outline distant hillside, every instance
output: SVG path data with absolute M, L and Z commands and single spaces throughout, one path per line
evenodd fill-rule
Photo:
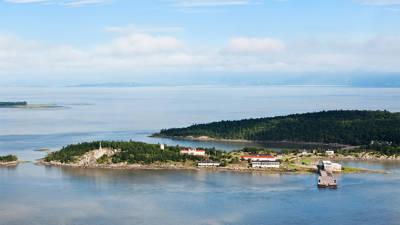
M 196 124 L 186 128 L 180 128 L 164 129 L 154 136 L 171 137 L 178 137 L 191 136 L 195 137 L 206 136 L 219 139 L 243 139 L 257 141 L 298 141 L 311 142 L 336 143 L 354 145 L 363 145 L 368 144 L 372 141 L 387 142 L 395 144 L 400 144 L 400 113 L 393 113 L 386 111 L 360 111 L 356 110 L 348 111 L 341 110 L 339 111 L 328 111 L 264 118 L 214 122 L 206 124 Z

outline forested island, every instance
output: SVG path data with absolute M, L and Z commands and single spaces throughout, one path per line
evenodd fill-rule
M 18 164 L 18 160 L 17 156 L 13 155 L 7 155 L 5 156 L 0 156 L 0 166 L 11 166 L 16 165 Z
M 248 147 L 238 150 L 229 152 L 211 148 L 198 150 L 194 149 L 190 149 L 180 146 L 171 146 L 156 144 L 148 144 L 140 142 L 130 141 L 95 141 L 69 145 L 62 148 L 58 151 L 49 153 L 46 157 L 38 161 L 37 164 L 52 166 L 62 166 L 88 168 L 136 169 L 208 169 L 234 171 L 247 172 L 288 173 L 317 173 L 317 165 L 320 160 L 327 159 L 352 159 L 363 156 L 356 153 L 349 154 L 345 153 L 339 153 L 334 156 L 327 156 L 323 150 L 319 150 L 313 153 L 304 154 L 297 150 L 283 150 L 278 152 L 260 148 L 254 148 Z M 382 172 L 343 167 L 341 173 Z M 188 150 L 194 152 L 199 151 L 202 155 L 191 155 Z M 259 162 L 259 158 L 267 159 L 267 161 Z
M 212 139 L 257 141 L 266 142 L 270 141 L 283 142 L 300 142 L 337 144 L 340 147 L 346 147 L 343 145 L 358 146 L 362 151 L 375 150 L 388 155 L 396 154 L 400 153 L 400 113 L 393 113 L 386 111 L 335 110 L 291 115 L 233 121 L 223 121 L 204 124 L 197 124 L 184 128 L 178 128 L 164 129 L 152 136 L 158 137 L 181 138 L 187 138 L 203 140 Z

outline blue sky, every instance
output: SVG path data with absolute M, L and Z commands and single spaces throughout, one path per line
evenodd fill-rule
M 169 74 L 178 73 L 199 74 L 203 73 L 223 74 L 232 73 L 239 74 L 309 73 L 331 74 L 394 73 L 400 72 L 400 23 L 400 0 L 140 0 L 0 0 L 0 79 L 5 81 L 23 77 L 47 79 L 54 77 L 81 76 L 96 77 L 116 76 L 133 78 L 139 74 Z

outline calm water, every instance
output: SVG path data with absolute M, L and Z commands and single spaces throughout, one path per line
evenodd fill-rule
M 139 171 L 55 168 L 23 164 L 15 168 L 0 168 L 0 224 L 225 224 L 400 224 L 400 163 L 360 162 L 342 162 L 348 166 L 391 171 L 389 175 L 366 174 L 346 175 L 339 177 L 339 190 L 317 190 L 315 175 L 277 175 L 245 174 L 225 172 L 169 171 Z M 0 155 L 11 153 L 23 160 L 32 160 L 42 157 L 45 153 L 33 151 L 40 148 L 50 148 L 54 150 L 66 144 L 103 139 L 126 140 L 130 139 L 154 143 L 179 144 L 189 146 L 217 147 L 228 150 L 240 148 L 244 144 L 180 141 L 149 138 L 148 135 L 162 128 L 185 126 L 196 123 L 218 120 L 279 115 L 333 109 L 386 109 L 392 111 L 400 111 L 400 89 L 377 89 L 333 87 L 210 87 L 92 88 L 16 88 L 0 88 L 1 101 L 27 100 L 31 103 L 58 104 L 65 107 L 53 109 L 0 109 Z

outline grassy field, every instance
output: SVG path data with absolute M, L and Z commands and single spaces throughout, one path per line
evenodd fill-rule
M 309 165 L 307 166 L 311 165 L 312 160 L 310 159 L 303 159 L 301 162 L 302 165 Z
M 342 167 L 342 173 L 386 173 L 386 174 L 390 172 L 384 171 L 378 171 L 362 169 L 349 167 Z

